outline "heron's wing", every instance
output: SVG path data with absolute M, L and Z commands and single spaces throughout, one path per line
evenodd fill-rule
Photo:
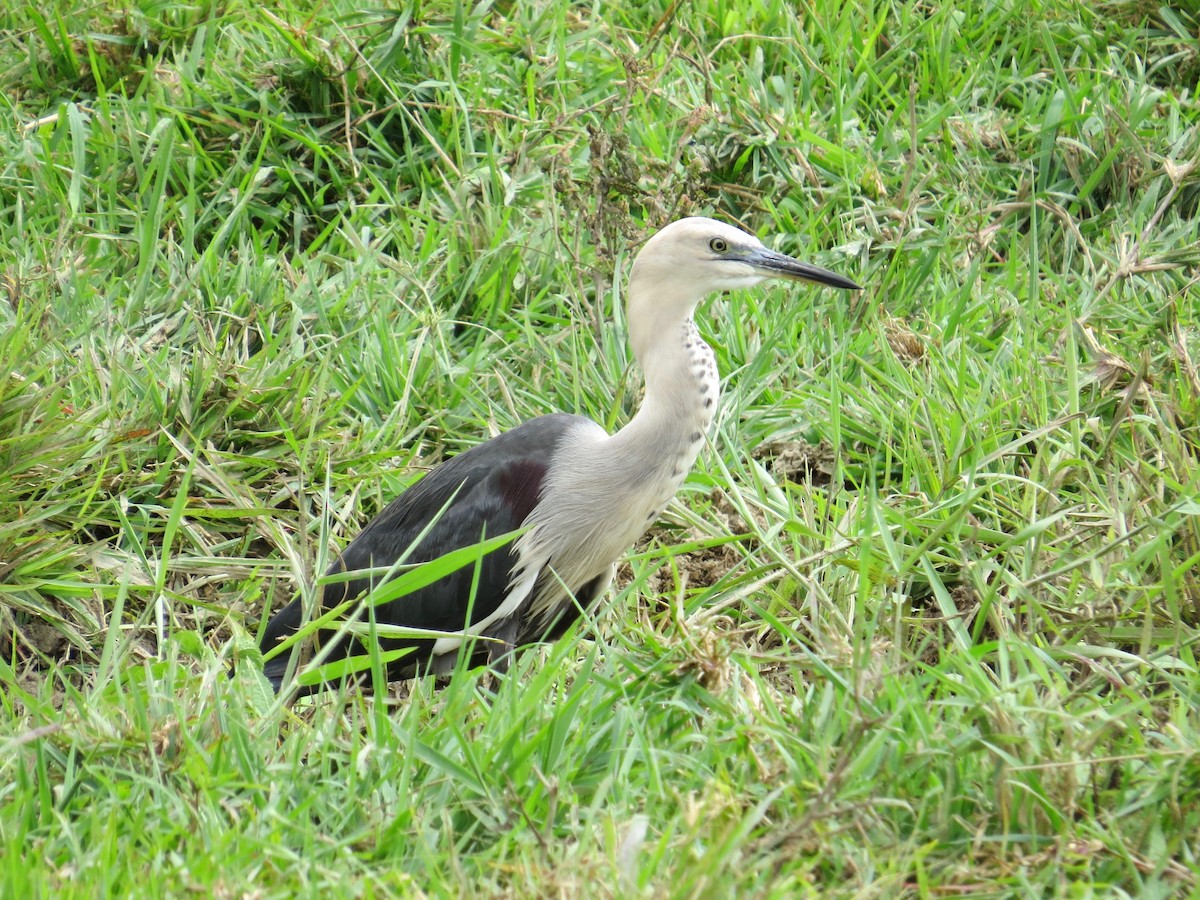
M 330 570 L 330 574 L 390 566 L 404 555 L 406 565 L 428 562 L 445 554 L 519 529 L 536 502 L 548 466 L 537 459 L 493 460 L 496 465 L 469 469 L 438 467 L 415 486 L 425 491 L 409 490 L 353 540 Z M 431 585 L 374 609 L 377 622 L 438 630 L 459 630 L 466 625 L 469 604 L 472 623 L 490 614 L 504 597 L 515 560 L 512 544 L 482 557 L 473 602 L 470 591 L 476 578 L 475 565 L 464 566 Z M 322 604 L 327 608 L 366 592 L 371 586 L 368 576 L 325 586 Z M 430 521 L 451 501 L 436 521 Z M 429 532 L 417 542 L 425 528 Z
M 389 566 L 407 552 L 406 564 L 426 563 L 444 554 L 520 528 L 540 498 L 542 485 L 561 437 L 582 421 L 577 417 L 562 414 L 539 417 L 444 462 L 404 492 L 363 529 L 329 570 L 331 574 Z M 468 607 L 472 624 L 492 614 L 505 598 L 516 557 L 511 544 L 483 557 L 472 600 L 475 566 L 468 565 L 419 590 L 374 608 L 377 623 L 454 632 L 467 625 Z M 302 611 L 298 597 L 271 620 L 262 640 L 264 651 L 300 628 Z M 327 585 L 322 594 L 322 607 L 327 609 L 363 593 L 371 587 L 367 576 Z M 391 677 L 400 677 L 431 653 L 433 641 L 383 641 L 387 650 L 410 645 L 415 651 Z M 281 678 L 287 662 L 285 655 L 268 662 L 268 677 Z M 352 644 L 333 654 L 333 659 L 363 649 Z M 428 526 L 429 532 L 417 543 L 419 537 Z

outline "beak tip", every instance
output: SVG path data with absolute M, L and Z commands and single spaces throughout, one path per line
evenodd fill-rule
M 794 276 L 795 280 L 835 289 L 853 291 L 863 291 L 864 287 L 853 280 L 832 271 L 823 269 L 815 269 L 800 275 Z

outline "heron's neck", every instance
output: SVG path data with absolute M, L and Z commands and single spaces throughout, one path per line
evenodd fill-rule
M 634 348 L 645 375 L 645 395 L 641 406 L 631 421 L 613 438 L 630 448 L 649 466 L 658 461 L 671 468 L 674 477 L 681 478 L 691 466 L 703 444 L 704 435 L 712 421 L 719 395 L 719 382 L 712 350 L 701 338 L 691 317 L 664 326 L 661 332 L 653 336 L 635 335 Z

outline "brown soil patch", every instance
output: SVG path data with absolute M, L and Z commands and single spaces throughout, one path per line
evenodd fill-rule
M 753 453 L 755 459 L 769 461 L 769 469 L 778 480 L 820 486 L 828 485 L 831 481 L 836 467 L 836 456 L 830 443 L 823 440 L 816 445 L 803 441 L 778 441 L 763 443 Z

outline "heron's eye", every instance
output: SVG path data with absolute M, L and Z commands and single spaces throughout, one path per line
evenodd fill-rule
M 723 254 L 728 251 L 729 247 L 727 241 L 718 237 L 714 237 L 709 241 L 709 246 L 712 251 L 717 254 Z

